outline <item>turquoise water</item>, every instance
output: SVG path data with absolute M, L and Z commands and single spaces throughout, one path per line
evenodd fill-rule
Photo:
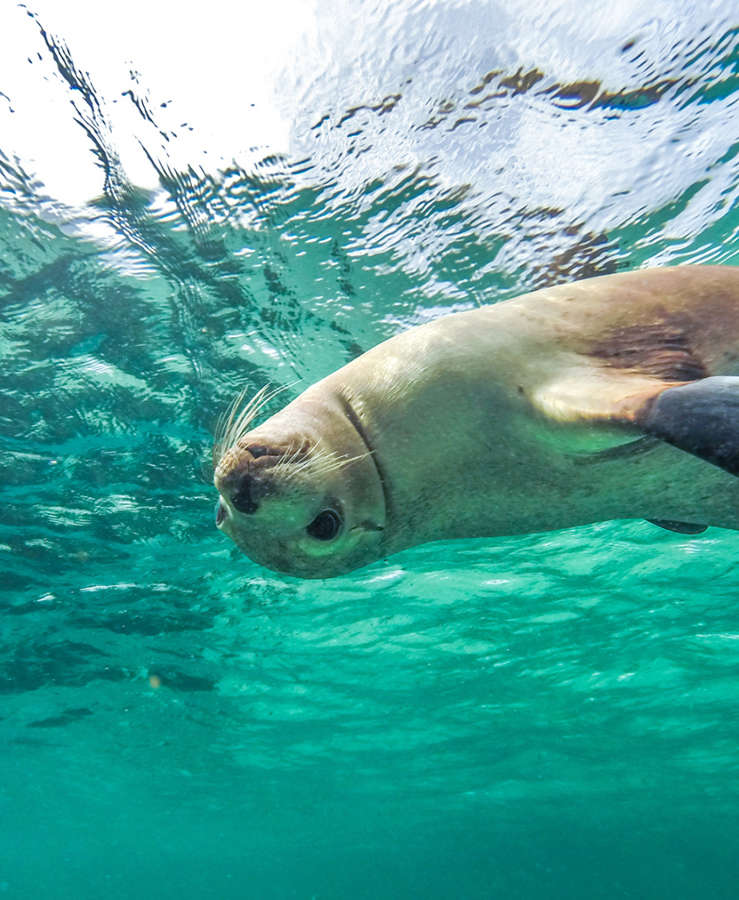
M 643 522 L 611 522 L 554 534 L 423 546 L 333 581 L 300 583 L 249 563 L 214 527 L 211 446 L 217 419 L 240 389 L 288 384 L 288 397 L 389 335 L 435 316 L 566 279 L 654 264 L 739 261 L 739 35 L 733 3 L 639 2 L 623 5 L 441 3 L 306 4 L 263 82 L 232 83 L 223 73 L 251 63 L 225 50 L 241 40 L 253 55 L 289 31 L 291 17 L 275 9 L 247 33 L 232 24 L 237 5 L 214 2 L 203 20 L 151 20 L 153 44 L 175 78 L 155 69 L 145 28 L 62 15 L 50 5 L 3 8 L 0 80 L 0 573 L 0 894 L 13 898 L 231 898 L 330 900 L 388 898 L 735 899 L 739 894 L 739 537 L 716 528 L 696 537 L 667 533 Z

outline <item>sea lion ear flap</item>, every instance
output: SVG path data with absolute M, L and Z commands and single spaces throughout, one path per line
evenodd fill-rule
M 636 415 L 636 423 L 644 432 L 722 468 L 735 476 L 739 476 L 739 377 L 716 376 L 665 389 L 647 402 Z

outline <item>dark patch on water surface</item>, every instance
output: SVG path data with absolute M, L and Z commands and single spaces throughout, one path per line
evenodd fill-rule
M 564 250 L 555 254 L 548 262 L 535 266 L 532 279 L 532 287 L 539 288 L 571 281 L 615 273 L 619 268 L 617 244 L 605 234 L 581 233 L 581 226 L 567 226 L 561 231 L 568 239 L 573 237 L 577 240 Z M 554 225 L 561 220 L 564 210 L 551 210 Z M 556 239 L 557 231 L 550 231 L 548 236 L 550 240 Z
M 142 589 L 132 589 L 125 592 L 125 598 L 120 601 L 121 607 L 117 609 L 99 609 L 73 613 L 69 621 L 77 627 L 93 627 L 124 635 L 153 636 L 189 632 L 199 633 L 212 626 L 213 612 L 196 612 L 173 604 L 160 602 L 155 605 L 146 599 L 146 592 Z M 138 609 L 130 609 L 137 601 L 140 605 Z
M 50 728 L 63 727 L 93 715 L 93 711 L 85 707 L 80 708 L 71 708 L 58 715 L 48 717 L 27 723 L 27 727 L 32 728 Z
M 92 645 L 68 640 L 49 641 L 30 641 L 7 655 L 0 665 L 0 694 L 12 694 L 38 689 L 45 686 L 81 687 L 95 681 L 122 681 L 130 679 L 130 672 L 119 665 L 100 664 L 102 659 L 107 658 L 107 654 Z

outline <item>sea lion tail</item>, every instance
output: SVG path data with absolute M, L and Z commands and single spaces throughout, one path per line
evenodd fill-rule
M 644 432 L 722 468 L 735 476 L 739 476 L 739 377 L 723 376 L 714 376 L 666 389 L 658 394 L 646 407 L 638 422 Z

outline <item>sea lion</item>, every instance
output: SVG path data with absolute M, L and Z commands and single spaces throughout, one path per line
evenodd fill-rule
M 217 525 L 252 559 L 279 572 L 313 579 L 341 574 L 405 548 L 435 540 L 540 532 L 611 519 L 644 518 L 671 529 L 695 534 L 710 525 L 739 530 L 739 266 L 680 266 L 603 276 L 535 291 L 508 301 L 442 317 L 385 341 L 314 385 L 255 429 L 250 426 L 265 398 L 263 391 L 240 416 L 233 415 L 216 447 Z

